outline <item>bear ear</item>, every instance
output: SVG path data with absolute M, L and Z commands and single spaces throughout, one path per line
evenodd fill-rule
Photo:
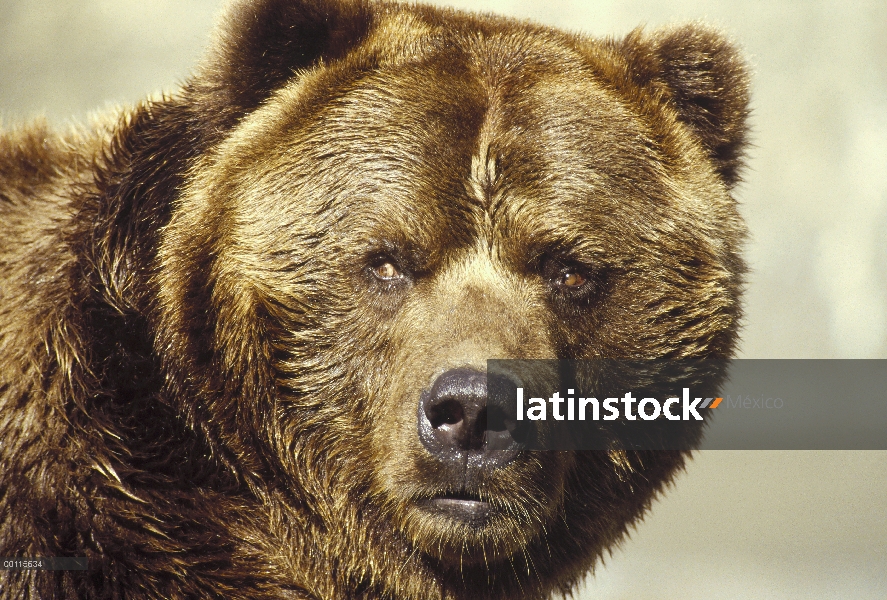
M 232 108 L 241 115 L 253 110 L 301 69 L 308 68 L 320 60 L 333 60 L 344 55 L 364 38 L 371 27 L 373 16 L 369 6 L 360 0 L 237 0 L 228 8 L 202 73 L 204 89 L 214 95 L 219 107 Z
M 738 51 L 722 33 L 697 23 L 656 31 L 648 37 L 638 29 L 628 35 L 620 44 L 631 65 L 633 79 L 642 86 L 651 85 L 662 88 L 677 112 L 680 120 L 693 131 L 709 154 L 724 182 L 731 188 L 737 181 L 746 144 L 749 91 L 747 68 Z

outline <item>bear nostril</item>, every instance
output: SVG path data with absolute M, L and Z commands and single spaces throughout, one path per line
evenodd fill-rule
M 449 399 L 431 407 L 427 411 L 427 415 L 432 428 L 437 429 L 444 425 L 454 425 L 460 423 L 465 417 L 464 410 L 460 402 L 454 399 Z
M 480 424 L 484 427 L 485 430 L 496 432 L 500 432 L 514 429 L 514 423 L 509 428 L 509 421 L 514 421 L 514 419 L 510 419 L 504 410 L 497 406 L 488 406 L 485 410 L 484 418 L 480 420 Z

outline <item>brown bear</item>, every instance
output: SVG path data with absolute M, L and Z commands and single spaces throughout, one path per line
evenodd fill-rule
M 205 61 L 179 91 L 123 111 L 92 127 L 60 136 L 39 123 L 4 132 L 0 145 L 0 557 L 88 557 L 89 570 L 8 570 L 0 572 L 2 598 L 362 598 L 419 599 L 540 598 L 571 589 L 638 519 L 688 456 L 683 451 L 485 451 L 477 433 L 487 358 L 727 358 L 734 352 L 740 315 L 743 225 L 732 197 L 746 136 L 747 74 L 735 48 L 718 33 L 697 24 L 602 41 L 510 19 L 412 5 L 356 0 L 247 0 L 232 5 Z

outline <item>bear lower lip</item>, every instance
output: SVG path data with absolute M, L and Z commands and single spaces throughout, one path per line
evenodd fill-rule
M 465 521 L 474 524 L 480 524 L 486 521 L 492 511 L 490 503 L 477 499 L 453 497 L 444 496 L 433 498 L 427 501 L 427 506 L 437 512 L 443 513 L 447 517 L 457 520 Z

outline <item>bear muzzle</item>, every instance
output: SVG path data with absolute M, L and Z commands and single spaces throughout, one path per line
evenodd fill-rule
M 462 367 L 449 370 L 437 377 L 430 388 L 422 393 L 419 400 L 417 430 L 421 442 L 446 475 L 450 492 L 428 499 L 427 506 L 450 517 L 472 523 L 484 521 L 490 512 L 490 506 L 476 491 L 492 473 L 512 462 L 524 449 L 514 407 L 503 401 L 505 395 L 498 390 L 515 388 L 519 383 L 505 375 L 480 372 L 474 369 Z

